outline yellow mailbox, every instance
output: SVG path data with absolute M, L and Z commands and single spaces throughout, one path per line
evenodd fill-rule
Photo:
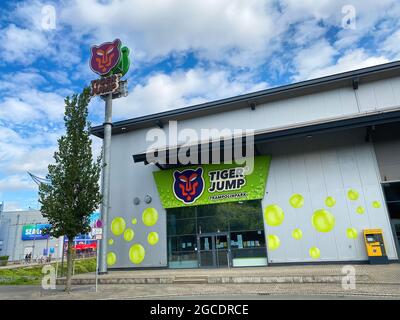
M 389 262 L 387 256 L 383 237 L 383 233 L 382 229 L 364 229 L 364 239 L 368 257 L 371 264 L 385 264 Z

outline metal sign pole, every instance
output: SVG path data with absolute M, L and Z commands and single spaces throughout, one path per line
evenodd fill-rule
M 107 273 L 107 265 L 106 261 L 107 249 L 107 235 L 108 217 L 110 194 L 109 192 L 110 188 L 110 167 L 111 149 L 110 151 L 112 128 L 112 93 L 105 96 L 105 121 L 103 125 L 104 129 L 103 148 L 103 163 L 102 186 L 102 194 L 103 196 L 101 210 L 101 220 L 103 228 L 103 235 L 101 240 L 100 251 L 100 268 L 99 273 L 102 274 Z
M 95 292 L 97 292 L 98 288 L 98 280 L 99 264 L 99 247 L 100 241 L 98 240 L 96 240 L 97 246 L 96 255 L 97 253 L 96 264 L 95 281 Z

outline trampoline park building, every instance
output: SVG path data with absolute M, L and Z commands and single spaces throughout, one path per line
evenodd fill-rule
M 283 86 L 221 100 L 144 116 L 114 123 L 112 128 L 110 195 L 107 260 L 108 268 L 204 268 L 265 266 L 277 264 L 330 263 L 366 263 L 368 258 L 363 232 L 367 229 L 378 229 L 382 231 L 384 244 L 383 253 L 392 262 L 398 261 L 400 230 L 400 61 Z M 201 160 L 201 150 L 209 147 L 223 159 L 220 164 L 195 161 L 187 163 L 173 161 L 184 147 L 182 140 L 175 144 L 166 141 L 162 148 L 155 151 L 148 140 L 148 131 L 164 132 L 168 135 L 173 124 L 177 124 L 178 132 L 189 129 L 199 134 L 203 128 L 254 130 L 254 169 L 248 172 L 243 162 L 224 161 L 227 152 L 231 152 L 224 136 L 210 140 L 198 139 L 199 154 L 190 154 L 190 159 Z M 159 151 L 164 153 L 166 161 L 162 162 L 148 160 Z M 103 138 L 103 125 L 92 128 L 92 135 Z

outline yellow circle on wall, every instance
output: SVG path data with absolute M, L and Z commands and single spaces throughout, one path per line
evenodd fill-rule
M 280 246 L 280 240 L 278 236 L 276 235 L 268 235 L 267 240 L 268 238 L 268 249 L 273 250 L 275 250 L 279 248 Z
M 334 228 L 335 224 L 335 217 L 328 211 L 324 209 L 320 209 L 316 211 L 315 211 L 312 217 L 312 224 L 315 229 L 320 232 L 329 232 Z
M 346 230 L 346 234 L 349 239 L 356 239 L 357 237 L 357 230 L 354 228 L 349 228 Z
M 352 189 L 350 189 L 350 191 L 349 189 L 347 193 L 348 199 L 349 199 L 353 201 L 357 200 L 359 198 L 359 194 L 356 190 Z
M 294 229 L 292 233 L 292 237 L 297 240 L 301 240 L 302 238 L 302 230 L 298 228 L 297 228 L 295 229 Z
M 153 245 L 157 244 L 159 240 L 159 236 L 157 232 L 150 232 L 147 239 L 149 244 L 152 245 Z
M 135 264 L 139 264 L 144 260 L 145 254 L 145 250 L 142 245 L 138 244 L 135 244 L 130 248 L 129 253 L 129 257 L 131 262 Z
M 137 219 L 135 218 L 133 218 L 131 222 L 132 222 L 133 225 L 136 225 L 137 223 Z
M 145 225 L 150 227 L 156 224 L 158 220 L 158 213 L 156 209 L 151 207 L 145 209 L 142 214 L 142 220 Z
M 358 206 L 356 210 L 357 213 L 360 214 L 364 214 L 365 212 L 365 208 L 362 206 Z
M 378 201 L 373 201 L 372 206 L 375 208 L 380 208 L 381 207 L 381 203 Z
M 107 265 L 110 266 L 114 265 L 116 263 L 117 259 L 116 254 L 113 252 L 108 252 L 106 260 L 107 261 Z
M 283 223 L 284 217 L 284 212 L 278 205 L 274 204 L 266 207 L 264 211 L 264 216 L 266 223 L 270 226 L 278 226 Z
M 321 252 L 320 254 L 320 250 L 316 247 L 311 247 L 309 250 L 309 254 L 311 258 L 316 259 L 320 258 Z
M 325 205 L 328 207 L 333 207 L 336 203 L 336 199 L 334 197 L 330 196 L 328 196 L 325 200 Z
M 301 208 L 304 204 L 304 197 L 300 194 L 294 194 L 290 197 L 289 201 L 290 205 L 294 208 Z
M 114 235 L 119 236 L 123 233 L 126 227 L 126 223 L 124 219 L 121 217 L 117 217 L 113 219 L 111 225 L 111 230 Z
M 114 244 L 114 240 L 113 239 L 109 239 L 108 243 L 109 245 L 113 245 Z
M 129 228 L 130 229 L 126 229 L 124 233 L 124 240 L 128 242 L 132 240 L 134 237 L 134 232 L 133 230 Z

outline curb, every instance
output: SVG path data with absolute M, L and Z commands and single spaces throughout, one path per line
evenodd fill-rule
M 98 278 L 98 284 L 252 284 L 259 283 L 271 284 L 278 283 L 282 284 L 287 283 L 291 284 L 296 283 L 342 283 L 343 275 L 328 275 L 324 276 L 235 276 L 226 277 L 222 276 L 213 276 L 192 278 L 186 277 L 142 277 L 120 278 Z M 88 285 L 95 284 L 95 279 L 93 278 L 72 278 L 72 285 Z M 354 280 L 358 283 L 370 283 L 370 279 L 368 275 L 357 275 Z M 64 285 L 66 280 L 65 278 L 59 278 L 56 282 L 57 285 Z

